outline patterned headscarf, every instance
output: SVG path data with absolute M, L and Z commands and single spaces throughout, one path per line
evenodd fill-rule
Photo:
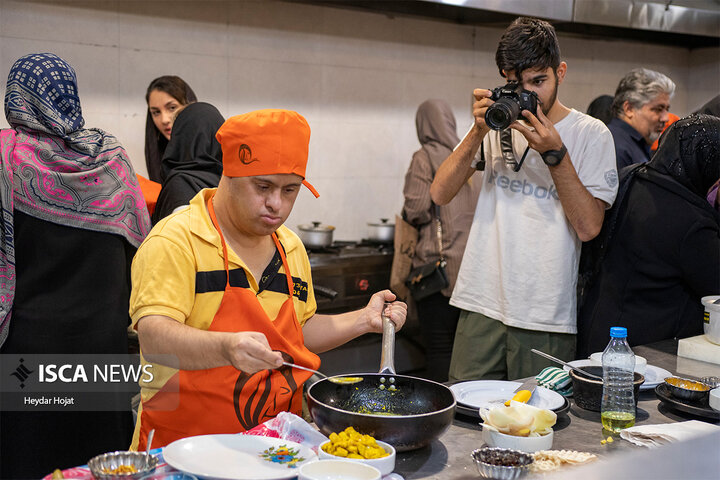
M 16 209 L 30 216 L 58 224 L 83 229 L 120 235 L 134 246 L 138 246 L 149 232 L 150 224 L 148 213 L 136 176 L 126 153 L 116 138 L 99 129 L 85 129 L 77 88 L 76 74 L 71 66 L 53 53 L 27 55 L 16 61 L 9 73 L 5 98 L 5 116 L 12 129 L 0 130 L 0 206 L 2 210 L 0 248 L 0 346 L 7 337 L 15 288 L 15 268 L 13 216 Z

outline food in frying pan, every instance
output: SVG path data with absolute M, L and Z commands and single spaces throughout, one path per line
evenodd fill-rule
M 329 437 L 330 441 L 325 443 L 321 446 L 322 450 L 329 454 L 341 457 L 361 459 L 370 459 L 381 458 L 389 455 L 376 441 L 372 436 L 360 434 L 353 427 L 349 427 L 339 433 L 331 433 Z

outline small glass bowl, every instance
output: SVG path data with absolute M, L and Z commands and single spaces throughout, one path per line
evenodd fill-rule
M 524 477 L 529 471 L 530 467 L 534 460 L 532 454 L 521 452 L 516 450 L 492 447 L 484 447 L 472 451 L 471 456 L 481 476 L 488 479 L 507 480 L 514 480 Z

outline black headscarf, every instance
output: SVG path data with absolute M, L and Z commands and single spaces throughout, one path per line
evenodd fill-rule
M 706 196 L 709 189 L 720 177 L 720 118 L 711 115 L 699 114 L 694 114 L 676 122 L 665 132 L 656 153 L 647 165 L 649 178 L 654 178 L 653 171 L 670 178 L 684 187 L 706 203 Z
M 214 136 L 224 122 L 224 118 L 214 106 L 203 102 L 197 102 L 187 106 L 179 113 L 173 125 L 171 136 L 162 161 L 162 169 L 164 181 L 152 219 L 154 224 L 171 213 L 177 207 L 188 204 L 194 195 L 204 188 L 217 187 L 223 170 L 221 146 Z

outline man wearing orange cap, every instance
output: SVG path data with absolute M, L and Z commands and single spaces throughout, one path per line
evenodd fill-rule
M 144 365 L 152 365 L 153 382 L 141 383 L 142 402 L 131 449 L 145 449 L 148 431 L 156 429 L 152 446 L 158 447 L 187 436 L 215 433 L 235 433 L 247 430 L 286 410 L 299 414 L 302 403 L 302 385 L 312 374 L 283 365 L 284 361 L 315 369 L 321 365 L 317 354 L 333 348 L 367 332 L 382 332 L 381 314 L 385 303 L 396 299 L 388 289 L 374 294 L 365 309 L 333 316 L 317 314 L 308 256 L 297 235 L 283 225 L 303 184 L 317 197 L 316 191 L 305 179 L 310 129 L 303 116 L 288 110 L 261 110 L 229 118 L 215 135 L 222 146 L 224 169 L 218 188 L 201 190 L 187 208 L 169 216 L 156 225 L 139 249 L 133 262 L 130 313 L 139 338 Z M 399 329 L 404 324 L 407 306 L 395 301 L 386 310 Z

